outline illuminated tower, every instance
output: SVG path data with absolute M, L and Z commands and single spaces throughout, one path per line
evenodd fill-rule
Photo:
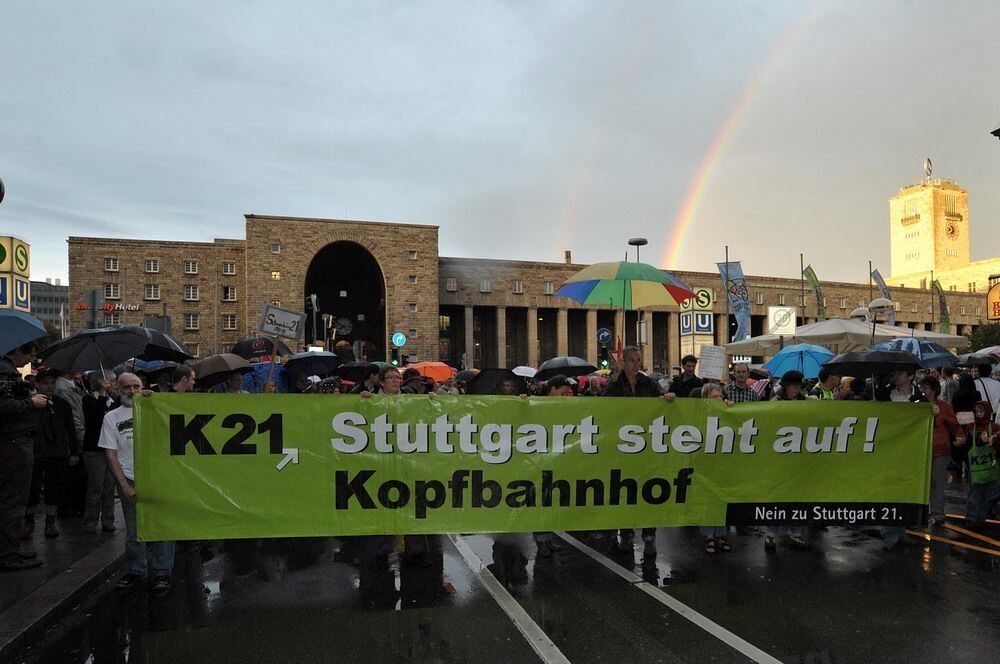
M 896 278 L 903 275 L 937 272 L 968 266 L 970 259 L 970 250 L 968 216 L 968 192 L 956 184 L 946 180 L 928 178 L 921 183 L 902 188 L 898 194 L 890 199 L 891 274 Z

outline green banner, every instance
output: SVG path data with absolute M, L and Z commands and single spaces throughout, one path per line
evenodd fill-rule
M 732 405 L 702 399 L 538 398 L 459 396 L 409 396 L 156 394 L 136 400 L 135 466 L 139 535 L 142 540 L 611 529 L 621 527 L 797 523 L 909 523 L 918 520 L 928 497 L 932 418 L 929 405 L 867 402 L 774 402 Z
M 822 321 L 826 320 L 826 313 L 824 299 L 822 294 L 820 282 L 813 268 L 810 265 L 805 267 L 802 273 L 805 279 L 814 290 L 817 302 L 817 320 Z

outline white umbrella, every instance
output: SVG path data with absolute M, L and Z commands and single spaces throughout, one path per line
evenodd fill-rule
M 512 370 L 515 375 L 525 378 L 530 378 L 534 377 L 537 372 L 537 369 L 524 365 L 516 367 Z

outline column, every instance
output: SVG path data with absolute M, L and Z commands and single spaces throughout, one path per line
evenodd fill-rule
M 527 310 L 527 335 L 528 357 L 528 366 L 537 368 L 539 363 L 538 324 L 538 311 L 536 307 L 529 307 Z
M 496 309 L 496 317 L 497 331 L 496 335 L 497 341 L 497 366 L 500 368 L 507 368 L 506 343 L 506 307 L 499 305 Z
M 464 313 L 465 350 L 468 356 L 468 366 L 465 368 L 473 368 L 475 364 L 475 354 L 473 328 L 473 320 L 474 312 L 472 306 L 464 306 Z
M 588 309 L 586 313 L 587 357 L 587 361 L 596 366 L 598 361 L 598 344 L 596 336 L 597 334 L 597 311 L 593 309 Z
M 609 349 L 613 352 L 617 351 L 618 338 L 620 337 L 622 341 L 622 346 L 626 345 L 625 340 L 627 337 L 625 333 L 624 323 L 625 321 L 625 312 L 620 308 L 616 308 L 614 311 L 614 323 L 613 338 Z
M 680 364 L 680 358 L 679 347 L 680 343 L 679 328 L 679 312 L 668 312 L 667 329 L 668 352 L 667 356 L 669 366 L 668 373 L 673 370 L 671 368 Z
M 644 369 L 648 372 L 652 372 L 653 358 L 653 333 L 652 329 L 653 321 L 653 315 L 651 311 L 642 312 L 641 324 L 645 329 L 646 343 L 641 343 L 642 355 L 642 362 Z M 639 332 L 641 336 L 641 327 Z
M 716 345 L 724 345 L 729 342 L 728 335 L 728 314 L 715 314 L 715 341 Z
M 564 308 L 558 308 L 557 313 L 557 356 L 564 356 L 568 355 L 568 311 Z

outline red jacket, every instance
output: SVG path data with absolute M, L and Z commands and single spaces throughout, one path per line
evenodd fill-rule
M 951 404 L 938 398 L 934 403 L 937 409 L 934 419 L 933 442 L 933 457 L 950 456 L 950 444 L 953 437 L 964 436 L 964 431 L 957 419 Z

